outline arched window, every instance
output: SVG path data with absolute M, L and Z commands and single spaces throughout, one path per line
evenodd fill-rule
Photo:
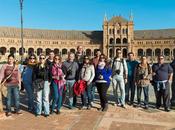
M 112 29 L 112 34 L 115 34 L 115 29 Z
M 143 49 L 138 49 L 138 56 L 142 56 L 143 54 Z
M 173 49 L 173 55 L 175 58 L 175 49 Z
M 112 32 L 110 28 L 109 30 L 109 34 L 113 33 Z
M 19 48 L 19 55 L 23 55 L 21 54 L 24 53 L 25 53 L 25 48 L 21 49 L 23 48 Z M 22 51 L 23 51 L 24 52 L 22 52 Z
M 5 55 L 6 51 L 7 51 L 6 47 L 1 47 L 0 49 L 0 53 L 3 55 Z
M 127 49 L 125 47 L 123 50 L 123 54 L 122 52 L 124 58 L 127 58 Z
M 54 54 L 58 54 L 57 55 L 59 54 L 59 49 L 55 48 L 54 50 Z
M 170 56 L 170 49 L 169 48 L 165 48 L 164 51 L 164 55 L 166 56 Z
M 111 49 L 113 48 L 109 49 L 109 57 L 112 58 L 113 58 L 113 49 Z
M 86 49 L 86 54 L 87 56 L 91 56 L 91 49 Z
M 42 52 L 43 51 L 42 48 L 38 48 L 37 51 L 37 55 L 39 56 Z
M 72 48 L 71 50 L 70 48 L 70 52 L 75 53 L 75 49 Z
M 45 53 L 46 51 L 46 55 L 50 55 L 49 54 L 51 50 L 50 48 L 46 48 Z
M 156 50 L 155 48 L 155 56 L 159 56 L 161 53 L 161 49 L 157 48 Z
M 62 55 L 66 55 L 67 53 L 67 49 L 63 48 L 65 49 L 62 49 Z
M 121 43 L 121 39 L 119 38 L 116 39 L 116 44 L 117 44 Z
M 147 49 L 146 52 L 146 56 L 152 56 L 152 49 Z
M 12 47 L 10 49 L 10 54 L 15 54 L 16 52 L 16 48 Z
M 123 34 L 127 33 L 125 31 L 125 29 L 122 29 Z
M 34 49 L 33 48 L 29 48 L 28 51 L 28 55 L 34 54 Z
M 110 44 L 113 44 L 114 43 L 114 39 L 112 38 L 110 38 Z
M 127 40 L 127 38 L 123 38 L 123 42 L 125 45 L 128 41 Z

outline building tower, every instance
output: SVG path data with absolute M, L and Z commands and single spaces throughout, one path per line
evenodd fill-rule
M 131 44 L 134 38 L 134 34 L 133 29 L 134 26 L 133 21 L 133 17 L 134 16 L 130 15 L 130 19 L 129 21 L 125 19 L 121 16 L 114 16 L 108 21 L 105 15 L 105 18 L 104 16 L 103 31 L 103 53 L 107 55 L 107 56 L 111 58 L 115 56 L 116 55 L 116 51 L 117 49 L 121 49 L 123 56 L 123 57 L 127 57 L 127 53 L 131 51 L 132 51 L 132 44 Z

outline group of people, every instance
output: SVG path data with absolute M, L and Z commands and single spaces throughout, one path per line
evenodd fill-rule
M 44 54 L 40 54 L 38 58 L 33 54 L 29 55 L 24 64 L 20 65 L 15 63 L 15 55 L 9 54 L 7 64 L 3 65 L 0 71 L 0 80 L 1 84 L 0 99 L 0 113 L 4 113 L 2 100 L 5 96 L 6 116 L 12 116 L 12 102 L 14 105 L 14 112 L 17 114 L 22 114 L 20 107 L 20 92 L 21 86 L 23 86 L 27 95 L 28 105 L 28 111 L 33 113 L 37 116 L 44 114 L 45 118 L 54 113 L 60 114 L 61 106 L 66 105 L 70 109 L 77 107 L 77 97 L 80 96 L 82 104 L 78 109 L 90 109 L 94 105 L 95 93 L 95 87 L 99 95 L 100 103 L 101 107 L 97 109 L 100 111 L 108 111 L 108 104 L 107 91 L 110 85 L 112 86 L 115 99 L 115 105 L 126 109 L 126 103 L 129 105 L 134 105 L 134 100 L 136 89 L 137 87 L 137 107 L 141 107 L 141 94 L 143 89 L 144 95 L 144 108 L 149 109 L 149 88 L 151 83 L 154 87 L 156 102 L 156 107 L 158 110 L 161 106 L 161 98 L 163 98 L 164 109 L 168 112 L 170 109 L 170 86 L 169 82 L 172 80 L 173 70 L 175 67 L 174 61 L 172 64 L 164 63 L 164 56 L 162 55 L 158 56 L 158 63 L 156 63 L 151 66 L 148 62 L 146 56 L 142 56 L 139 62 L 135 60 L 133 52 L 128 53 L 128 59 L 123 58 L 120 48 L 116 52 L 116 56 L 112 60 L 108 60 L 106 56 L 99 50 L 96 51 L 95 57 L 91 59 L 87 56 L 83 54 L 83 47 L 78 45 L 76 53 L 69 52 L 67 60 L 63 61 L 61 56 L 53 53 L 55 52 L 51 50 L 48 57 Z M 3 84 L 5 83 L 6 90 L 2 89 Z M 7 91 L 5 95 L 2 90 Z

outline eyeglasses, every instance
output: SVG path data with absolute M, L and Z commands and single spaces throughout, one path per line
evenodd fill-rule
M 44 57 L 40 57 L 40 60 L 45 59 Z

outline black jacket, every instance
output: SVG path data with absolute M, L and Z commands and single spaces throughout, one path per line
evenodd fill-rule
M 32 77 L 33 75 L 32 79 L 33 77 L 33 81 L 37 79 L 43 79 L 45 81 L 50 81 L 51 80 L 49 68 L 47 65 L 43 68 L 41 68 L 39 64 L 34 67 Z

